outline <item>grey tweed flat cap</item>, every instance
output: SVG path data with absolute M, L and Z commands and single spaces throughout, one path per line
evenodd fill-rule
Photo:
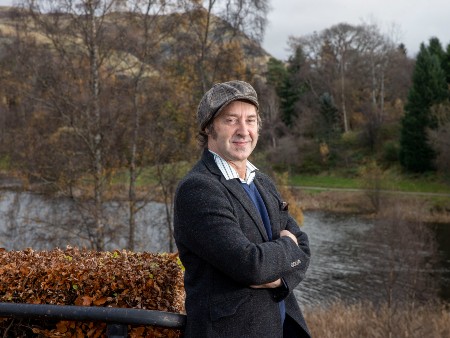
M 227 105 L 233 101 L 239 100 L 248 101 L 253 104 L 259 109 L 259 105 L 256 91 L 254 89 L 249 83 L 237 80 L 215 84 L 212 88 L 205 93 L 198 107 L 197 118 L 200 128 L 203 131 L 209 122 Z

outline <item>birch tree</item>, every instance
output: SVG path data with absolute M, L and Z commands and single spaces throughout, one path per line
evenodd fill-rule
M 148 63 L 155 61 L 158 43 L 164 35 L 159 15 L 166 14 L 166 8 L 175 9 L 174 2 L 122 2 L 114 0 L 97 1 L 85 0 L 76 1 L 56 0 L 44 1 L 26 0 L 21 4 L 25 14 L 21 29 L 29 35 L 35 35 L 37 41 L 35 52 L 48 57 L 28 66 L 29 73 L 35 73 L 35 88 L 42 88 L 41 92 L 27 93 L 35 110 L 39 108 L 54 120 L 57 127 L 49 137 L 60 147 L 55 153 L 62 155 L 57 163 L 50 165 L 77 169 L 79 178 L 88 182 L 87 186 L 77 182 L 77 188 L 85 191 L 79 194 L 69 193 L 72 198 L 78 198 L 90 216 L 86 219 L 85 232 L 91 247 L 100 250 L 104 249 L 123 224 L 117 224 L 115 218 L 105 214 L 106 193 L 113 175 L 121 167 L 124 154 L 129 154 L 127 163 L 130 173 L 128 200 L 129 204 L 129 247 L 134 248 L 135 216 L 137 211 L 136 182 L 137 177 L 136 164 L 145 152 L 145 147 L 138 150 L 137 146 L 143 146 L 142 117 L 151 113 L 151 109 L 143 108 L 152 92 L 146 93 L 150 76 L 157 77 L 158 72 L 151 69 Z M 70 140 L 70 151 L 64 147 L 64 140 Z M 89 203 L 83 203 L 86 196 L 91 198 Z M 46 71 L 36 74 L 38 67 Z M 64 186 L 59 185 L 60 192 L 64 192 Z M 129 147 L 128 151 L 118 145 Z M 129 141 L 123 142 L 130 135 Z

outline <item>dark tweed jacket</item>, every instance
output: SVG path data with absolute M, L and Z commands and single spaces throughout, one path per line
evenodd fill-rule
M 274 291 L 270 289 L 253 289 L 248 286 L 267 283 L 283 277 L 289 289 L 289 295 L 285 298 L 286 312 L 299 326 L 299 337 L 310 337 L 309 332 L 300 309 L 292 291 L 303 279 L 309 263 L 310 254 L 307 235 L 303 233 L 285 208 L 282 200 L 273 183 L 267 176 L 257 172 L 254 181 L 266 205 L 272 225 L 273 240 L 269 242 L 261 217 L 238 180 L 225 180 L 209 151 L 205 150 L 201 159 L 180 183 L 177 189 L 175 200 L 174 234 L 181 260 L 186 269 L 185 278 L 187 322 L 185 337 L 189 338 L 220 337 L 233 338 L 238 337 L 271 338 L 282 337 L 282 328 L 278 303 L 274 299 Z M 298 237 L 298 247 L 289 237 L 280 237 L 281 229 L 287 229 Z

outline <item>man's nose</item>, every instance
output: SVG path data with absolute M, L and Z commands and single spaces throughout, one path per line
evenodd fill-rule
M 239 135 L 243 135 L 245 136 L 249 134 L 249 127 L 246 122 L 245 119 L 240 119 L 238 123 L 238 127 L 237 132 Z

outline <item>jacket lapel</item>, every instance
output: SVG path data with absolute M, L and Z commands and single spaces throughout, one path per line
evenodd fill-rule
M 280 207 L 278 203 L 271 194 L 261 182 L 258 178 L 258 173 L 255 178 L 254 182 L 264 202 L 269 215 L 272 231 L 272 235 L 273 239 L 278 239 L 280 236 L 280 227 L 275 225 L 280 224 L 279 214 L 281 213 L 279 211 Z
M 215 163 L 213 155 L 207 150 L 203 154 L 203 161 L 208 169 L 214 174 L 220 176 L 220 181 L 241 204 L 250 216 L 256 225 L 259 231 L 263 237 L 265 241 L 269 241 L 269 239 L 260 215 L 253 203 L 245 191 L 240 182 L 236 179 L 226 180 L 222 174 L 220 170 Z M 263 196 L 264 201 L 266 201 Z
M 235 179 L 227 180 L 222 176 L 221 179 L 222 184 L 231 192 L 242 205 L 244 208 L 246 210 L 257 226 L 259 231 L 263 237 L 265 241 L 268 241 L 269 239 L 260 215 L 253 203 L 245 191 L 243 187 L 240 187 L 241 183 Z

